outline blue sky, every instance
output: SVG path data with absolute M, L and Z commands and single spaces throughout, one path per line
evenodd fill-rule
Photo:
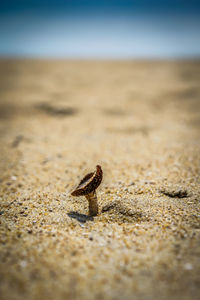
M 23 56 L 27 57 L 72 58 L 181 58 L 187 57 L 191 58 L 200 56 L 200 5 L 198 1 L 170 0 L 166 1 L 162 0 L 95 0 L 34 0 L 13 0 L 0 2 L 0 56 L 7 57 Z

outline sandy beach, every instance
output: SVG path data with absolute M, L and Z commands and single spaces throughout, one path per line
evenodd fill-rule
M 198 300 L 200 292 L 200 126 L 200 61 L 96 61 L 0 60 L 0 274 L 0 300 L 60 300 L 64 299 L 155 300 Z M 97 164 L 101 165 L 103 172 L 103 180 L 97 191 L 99 207 L 99 215 L 92 218 L 71 218 L 79 214 L 88 215 L 88 204 L 85 197 L 72 197 L 71 192 L 84 175 L 95 170 Z

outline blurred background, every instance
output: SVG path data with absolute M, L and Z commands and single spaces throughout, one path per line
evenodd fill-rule
M 156 58 L 194 58 L 199 57 L 200 51 L 200 6 L 199 1 L 193 0 L 188 1 L 182 0 L 170 0 L 166 1 L 154 0 L 46 0 L 11 0 L 9 1 L 1 1 L 0 6 L 0 57 L 7 57 L 83 58 Z

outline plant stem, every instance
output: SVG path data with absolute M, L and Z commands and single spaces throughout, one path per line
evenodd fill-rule
M 98 213 L 98 207 L 97 196 L 96 191 L 91 192 L 90 194 L 86 195 L 86 197 L 89 203 L 89 215 L 92 216 L 96 216 Z

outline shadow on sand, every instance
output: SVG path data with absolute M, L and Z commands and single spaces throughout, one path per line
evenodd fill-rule
M 81 214 L 77 212 L 72 211 L 67 214 L 68 216 L 77 220 L 82 223 L 84 223 L 88 221 L 92 221 L 95 219 L 91 216 L 85 215 L 86 214 Z

